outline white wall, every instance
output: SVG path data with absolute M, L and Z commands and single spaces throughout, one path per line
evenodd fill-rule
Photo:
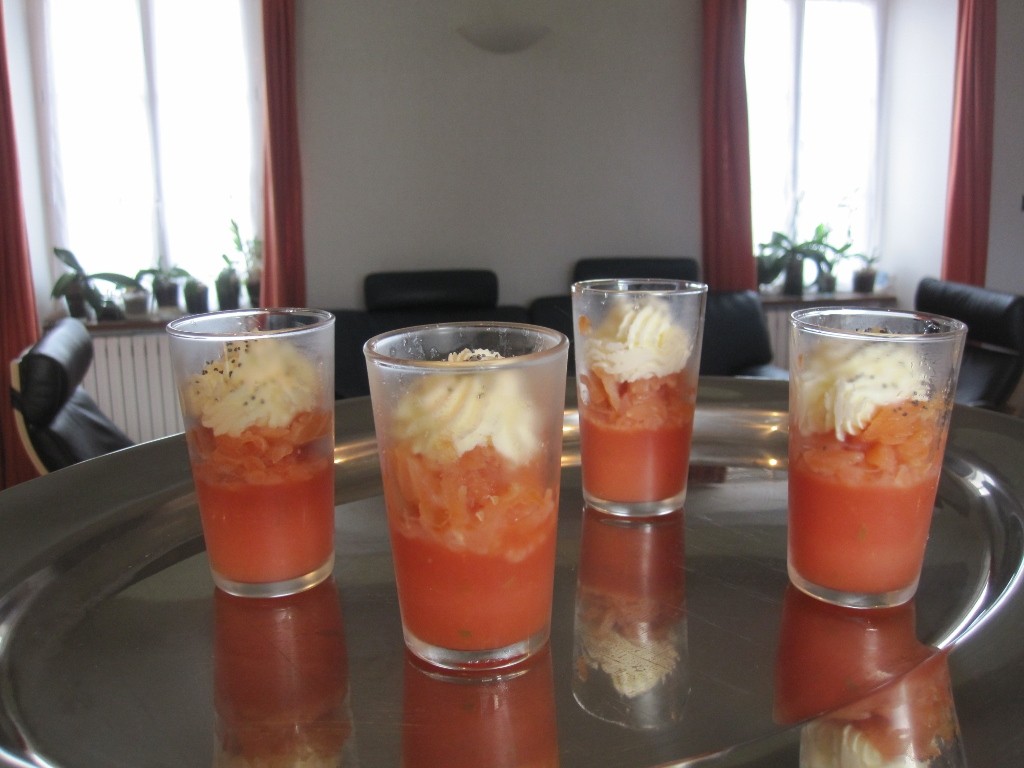
M 997 33 L 996 52 L 997 60 L 994 149 L 989 252 L 986 283 L 989 287 L 1024 294 L 1024 65 L 1021 58 L 1021 50 L 1024 46 L 1024 3 L 1019 0 L 999 0 L 997 10 Z
M 31 64 L 28 45 L 29 31 L 25 0 L 3 0 L 5 42 L 10 76 L 11 99 L 14 105 L 15 133 L 19 162 L 20 183 L 28 244 L 33 275 L 38 313 L 45 318 L 57 304 L 50 299 L 50 290 L 54 277 L 50 270 L 50 251 L 47 243 L 42 182 L 39 171 L 41 165 L 35 125 L 35 109 L 34 94 L 29 75 Z
M 456 1 L 347 3 L 323 1 L 298 3 L 299 105 L 309 302 L 321 306 L 362 306 L 362 276 L 372 270 L 473 265 L 497 271 L 502 303 L 524 303 L 538 295 L 567 290 L 571 264 L 580 256 L 609 254 L 700 255 L 700 0 L 569 0 L 515 3 L 515 18 L 547 25 L 552 31 L 534 47 L 519 54 L 496 55 L 472 47 L 453 30 L 494 7 L 485 3 Z
M 889 5 L 885 61 L 883 65 L 883 132 L 889 140 L 882 148 L 882 166 L 886 171 L 880 191 L 881 236 L 880 240 L 881 268 L 892 276 L 892 287 L 901 306 L 912 307 L 914 292 L 921 276 L 939 276 L 943 245 L 953 91 L 955 75 L 956 0 L 893 0 Z
M 361 306 L 362 277 L 372 270 L 469 265 L 494 268 L 500 277 L 502 302 L 522 303 L 537 295 L 564 290 L 572 263 L 580 256 L 615 253 L 700 255 L 700 0 L 518 0 L 508 17 L 543 23 L 552 31 L 533 48 L 513 55 L 487 54 L 469 45 L 453 29 L 496 8 L 492 0 L 436 0 L 430 3 L 305 1 L 298 4 L 298 59 L 309 303 L 327 306 Z M 883 190 L 883 268 L 893 274 L 902 305 L 909 305 L 919 277 L 938 273 L 941 257 L 952 88 L 956 0 L 889 0 L 892 42 L 884 75 L 889 83 L 886 118 L 894 136 L 884 150 L 893 171 Z M 997 99 L 988 285 L 1024 293 L 1024 72 L 1018 52 L 1024 47 L 1024 2 L 998 0 Z M 31 90 L 27 84 L 25 0 L 2 0 L 18 120 L 17 130 L 30 245 L 44 308 L 51 279 L 31 118 Z

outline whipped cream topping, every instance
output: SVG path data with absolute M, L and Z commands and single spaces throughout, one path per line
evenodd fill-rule
M 448 356 L 451 370 L 423 376 L 399 402 L 393 415 L 396 437 L 403 441 L 409 441 L 414 451 L 439 461 L 448 462 L 479 446 L 491 445 L 502 456 L 516 464 L 523 464 L 530 460 L 540 448 L 539 417 L 526 394 L 522 372 L 512 369 L 481 372 L 459 372 L 460 364 L 499 359 L 502 355 L 489 350 L 466 350 Z
M 584 354 L 588 367 L 604 373 L 620 381 L 634 381 L 645 378 L 668 375 L 683 370 L 693 349 L 693 340 L 687 331 L 674 324 L 667 301 L 656 297 L 650 297 L 637 305 L 628 300 L 621 300 L 613 306 L 600 325 L 585 341 Z
M 183 390 L 184 405 L 188 413 L 217 435 L 227 434 L 236 436 L 249 427 L 258 426 L 277 428 L 286 427 L 297 414 L 315 409 L 320 395 L 320 379 L 315 365 L 290 343 L 272 338 L 226 342 L 222 357 L 206 364 L 200 373 L 190 377 Z
M 929 397 L 928 376 L 923 362 L 910 345 L 897 342 L 864 342 L 854 349 L 848 344 L 823 341 L 804 357 L 795 376 L 797 390 L 798 424 L 802 433 L 833 431 L 838 441 L 859 434 L 880 408 L 909 400 L 924 400 Z
M 663 640 L 650 640 L 641 643 L 635 642 L 614 631 L 584 632 L 582 637 L 584 654 L 588 664 L 599 669 L 609 676 L 615 691 L 627 698 L 634 698 L 653 689 L 674 671 L 679 661 L 679 655 L 674 642 L 674 632 Z
M 807 725 L 801 730 L 800 749 L 800 768 L 926 768 L 929 761 L 920 761 L 905 755 L 886 760 L 862 731 L 848 723 L 820 720 Z

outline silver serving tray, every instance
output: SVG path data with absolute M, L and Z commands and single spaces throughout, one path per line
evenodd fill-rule
M 105 456 L 0 493 L 0 766 L 209 766 L 214 761 L 213 598 L 183 437 L 178 435 Z M 563 482 L 551 649 L 559 757 L 561 766 L 797 765 L 798 730 L 772 720 L 773 676 L 782 599 L 785 590 L 786 386 L 783 382 L 709 378 L 701 381 L 692 463 L 696 466 L 686 510 L 686 587 L 689 687 L 682 718 L 670 729 L 640 732 L 604 722 L 584 712 L 571 695 L 572 629 L 582 504 L 579 490 L 577 418 L 571 381 L 564 427 Z M 971 767 L 1024 765 L 1024 598 L 1019 594 L 1024 548 L 1024 422 L 997 414 L 960 408 L 954 416 L 933 528 L 916 604 L 919 639 L 950 650 L 955 702 Z M 403 677 L 407 671 L 392 573 L 369 402 L 361 399 L 337 403 L 336 491 L 337 580 L 345 624 L 352 733 L 345 765 L 399 766 L 408 714 L 403 711 Z

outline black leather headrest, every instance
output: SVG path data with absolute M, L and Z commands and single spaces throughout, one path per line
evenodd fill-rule
M 64 318 L 46 332 L 36 345 L 23 355 L 19 364 L 20 392 L 19 399 L 20 409 L 27 424 L 34 426 L 47 426 L 73 395 L 87 372 L 93 358 L 93 347 L 91 338 L 85 326 L 78 319 Z
M 609 257 L 584 257 L 575 264 L 573 274 L 573 282 L 596 279 L 656 278 L 695 281 L 699 279 L 699 264 L 696 259 L 684 257 L 647 257 L 639 256 Z
M 469 308 L 496 307 L 498 299 L 498 277 L 493 271 L 473 269 L 400 271 L 369 273 L 364 280 L 364 300 L 368 311 L 402 310 L 430 308 Z
M 924 277 L 919 283 L 915 298 L 915 307 L 919 310 L 957 319 L 968 324 L 968 341 L 1001 347 L 1019 352 L 1024 352 L 1024 296 L 960 283 Z
M 752 290 L 742 291 L 709 291 L 706 302 L 701 364 L 701 375 L 735 375 L 741 371 L 759 366 L 766 366 L 772 362 L 773 356 L 770 338 L 759 295 Z

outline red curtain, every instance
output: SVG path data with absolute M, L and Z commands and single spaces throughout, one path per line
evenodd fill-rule
M 702 132 L 702 263 L 704 280 L 715 290 L 757 289 L 756 262 L 753 257 L 748 119 L 744 59 L 746 0 L 703 0 Z
M 0 324 L 0 351 L 2 355 L 2 391 L 0 395 L 0 429 L 3 439 L 0 448 L 0 487 L 5 488 L 38 476 L 22 447 L 15 428 L 10 395 L 10 361 L 38 339 L 35 298 L 21 196 L 3 17 L 3 7 L 0 3 L 0 279 L 3 290 L 3 318 Z
M 265 144 L 266 149 L 265 170 L 264 272 L 261 288 L 261 303 L 265 306 L 306 306 L 306 277 L 304 251 L 300 158 L 299 150 L 296 87 L 296 25 L 294 0 L 263 0 L 262 5 L 266 93 Z
M 959 0 L 957 31 L 956 72 L 949 180 L 947 195 L 942 277 L 948 280 L 984 286 L 986 274 L 990 218 L 995 87 L 996 0 Z

